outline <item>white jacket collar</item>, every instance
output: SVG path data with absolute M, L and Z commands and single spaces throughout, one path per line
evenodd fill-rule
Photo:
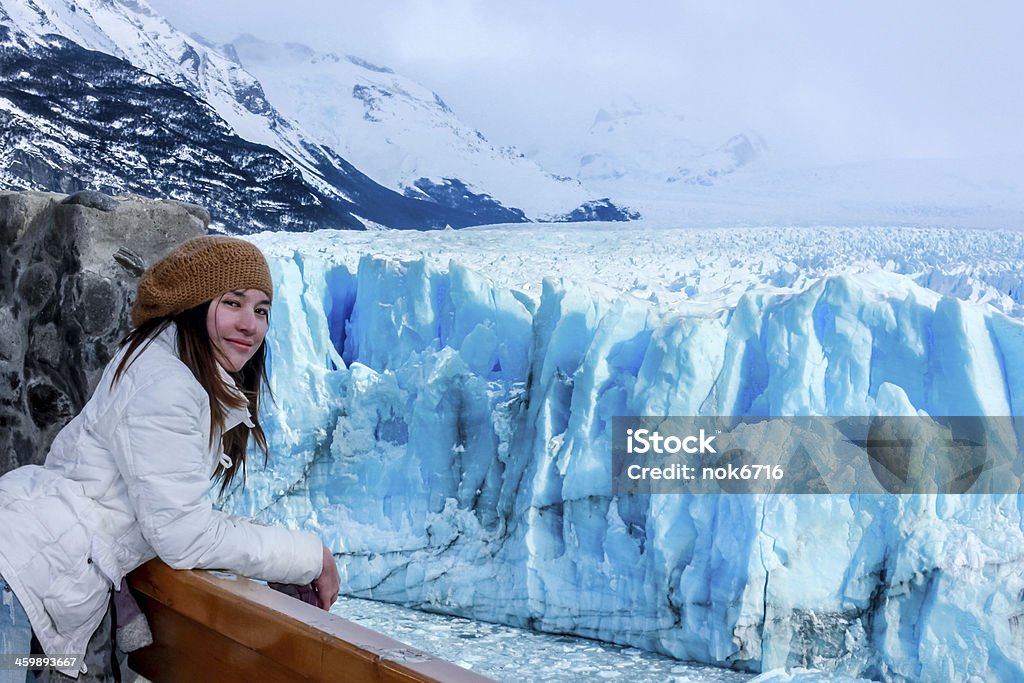
M 221 379 L 228 389 L 231 394 L 246 402 L 241 406 L 233 407 L 222 403 L 222 408 L 224 412 L 224 426 L 223 431 L 226 432 L 238 425 L 243 423 L 250 429 L 256 426 L 252 421 L 248 406 L 248 400 L 243 393 L 237 386 L 234 379 L 218 361 L 217 366 Z

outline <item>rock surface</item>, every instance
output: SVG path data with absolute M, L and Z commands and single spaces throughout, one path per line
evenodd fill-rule
M 36 192 L 0 193 L 0 417 L 0 474 L 23 464 L 41 463 L 55 435 L 84 405 L 122 337 L 129 329 L 129 315 L 137 281 L 145 267 L 185 239 L 205 234 L 210 216 L 202 207 L 164 200 L 152 200 L 131 196 L 114 198 L 94 191 L 69 195 Z

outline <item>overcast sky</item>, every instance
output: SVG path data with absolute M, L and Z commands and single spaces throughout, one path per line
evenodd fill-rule
M 748 127 L 761 133 L 773 149 L 823 161 L 900 157 L 979 157 L 1008 154 L 1024 155 L 1024 52 L 1019 35 L 1024 22 L 1024 4 L 1015 0 L 846 0 L 800 0 L 773 2 L 758 0 L 657 0 L 626 3 L 616 0 L 382 0 L 358 3 L 328 0 L 148 0 L 177 27 L 225 43 L 245 31 L 265 39 L 300 41 L 322 50 L 353 54 L 391 67 L 437 91 L 462 118 L 496 142 L 528 149 L 537 145 L 557 145 L 559 139 L 585 130 L 600 105 L 629 101 L 687 117 L 693 136 L 708 142 Z

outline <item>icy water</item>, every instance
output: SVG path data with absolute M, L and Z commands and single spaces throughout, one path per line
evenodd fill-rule
M 690 664 L 634 648 L 617 646 L 574 637 L 542 634 L 510 627 L 427 613 L 372 601 L 340 597 L 331 612 L 426 652 L 500 681 L 514 681 L 518 683 L 560 683 L 602 681 L 621 681 L 631 683 L 738 683 L 748 681 L 754 676 L 719 668 Z

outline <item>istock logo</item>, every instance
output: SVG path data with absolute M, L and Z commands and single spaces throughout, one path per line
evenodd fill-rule
M 716 435 L 707 435 L 702 427 L 699 431 L 699 435 L 691 435 L 681 438 L 675 435 L 663 436 L 658 432 L 645 429 L 626 429 L 627 441 L 627 454 L 675 454 L 681 452 L 689 454 L 718 454 L 712 444 Z

